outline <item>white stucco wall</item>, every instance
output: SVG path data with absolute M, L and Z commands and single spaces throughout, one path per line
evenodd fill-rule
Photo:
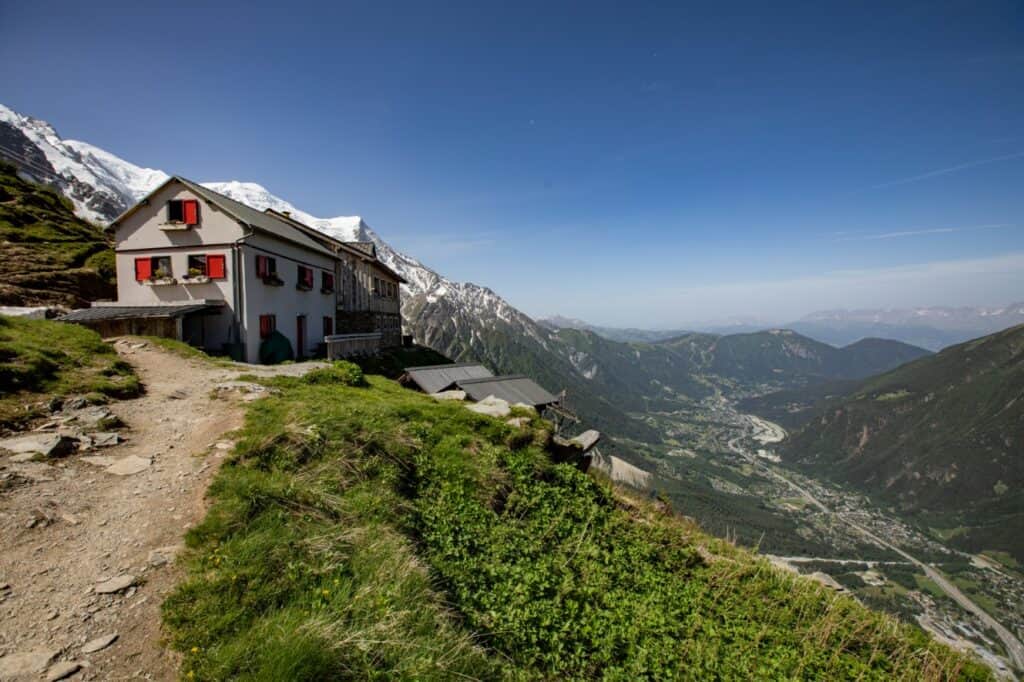
M 207 317 L 203 320 L 204 347 L 216 352 L 225 344 L 235 340 L 233 328 L 235 302 L 234 298 L 235 276 L 231 245 L 244 234 L 243 228 L 232 218 L 191 192 L 182 183 L 174 182 L 161 190 L 113 229 L 119 303 L 125 305 L 144 306 L 200 300 L 220 300 L 226 302 L 221 314 Z M 198 284 L 181 282 L 188 275 L 188 259 L 189 255 L 223 255 L 225 259 L 225 278 Z M 170 257 L 172 275 L 178 282 L 170 285 L 157 285 L 136 281 L 135 274 L 136 258 Z M 199 201 L 199 224 L 183 230 L 166 230 L 167 202 L 173 199 L 194 199 Z
M 245 332 L 246 359 L 250 362 L 258 362 L 260 342 L 259 317 L 264 314 L 276 315 L 277 331 L 289 339 L 295 352 L 308 357 L 323 340 L 322 317 L 335 317 L 335 295 L 321 293 L 322 272 L 334 273 L 334 260 L 331 256 L 307 250 L 258 232 L 246 240 L 241 249 L 244 298 L 243 321 Z M 266 255 L 277 259 L 277 276 L 285 282 L 280 286 L 267 285 L 256 276 L 256 255 Z M 314 268 L 314 288 L 310 291 L 297 290 L 299 264 Z M 306 316 L 306 343 L 303 349 L 297 348 L 297 319 L 301 314 Z

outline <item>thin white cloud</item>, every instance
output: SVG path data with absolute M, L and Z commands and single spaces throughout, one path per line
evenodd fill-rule
M 752 314 L 766 319 L 792 320 L 813 311 L 843 307 L 850 308 L 909 307 L 923 305 L 971 305 L 980 302 L 1017 300 L 1024 289 L 1024 252 L 1010 252 L 989 257 L 927 262 L 877 268 L 832 270 L 787 278 L 716 282 L 694 285 L 651 287 L 651 293 L 639 300 L 625 292 L 611 290 L 602 292 L 600 303 L 579 301 L 571 310 L 572 315 L 584 319 L 600 319 L 610 324 L 648 328 L 683 328 L 694 321 Z M 615 319 L 609 319 L 609 311 L 619 311 Z
M 856 236 L 841 236 L 833 241 L 841 241 L 881 240 L 935 234 L 947 234 L 959 232 L 1003 228 L 1012 226 L 1008 223 L 998 223 L 959 227 L 933 228 L 908 230 L 869 234 L 865 233 L 836 233 L 849 235 L 856 234 Z
M 945 168 L 939 169 L 918 175 L 912 176 L 874 185 L 872 189 L 881 189 L 915 182 L 953 173 L 972 168 L 999 162 L 1012 160 L 1020 158 L 1024 158 L 1024 152 L 1017 152 L 1017 153 L 969 162 Z

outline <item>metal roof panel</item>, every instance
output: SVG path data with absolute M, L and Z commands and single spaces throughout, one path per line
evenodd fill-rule
M 522 375 L 504 376 L 461 380 L 457 382 L 458 387 L 466 392 L 467 396 L 475 401 L 483 400 L 490 395 L 506 401 L 511 404 L 522 403 L 534 406 L 543 406 L 557 402 L 557 398 L 530 378 Z
M 405 368 L 405 373 L 420 389 L 429 394 L 436 393 L 447 389 L 460 380 L 465 380 L 492 377 L 493 375 L 486 367 L 473 363 L 454 364 L 412 367 Z

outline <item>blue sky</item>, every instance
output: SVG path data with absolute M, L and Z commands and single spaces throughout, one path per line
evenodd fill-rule
M 222 4 L 212 8 L 184 3 L 0 3 L 0 102 L 53 123 L 64 137 L 86 140 L 138 164 L 204 180 L 253 180 L 316 215 L 360 214 L 389 241 L 450 277 L 486 284 L 532 315 L 560 313 L 606 324 L 668 327 L 745 315 L 782 322 L 819 308 L 1004 303 L 1024 298 L 1024 5 L 1018 1 L 929 2 L 626 4 L 436 3 Z

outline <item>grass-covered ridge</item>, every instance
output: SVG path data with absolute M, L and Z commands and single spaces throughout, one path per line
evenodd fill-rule
M 778 572 L 762 560 L 705 535 L 652 503 L 628 500 L 568 464 L 552 464 L 542 446 L 548 435 L 541 422 L 523 432 L 450 403 L 439 403 L 375 376 L 364 386 L 349 372 L 338 372 L 338 381 L 277 379 L 281 394 L 252 404 L 235 453 L 213 482 L 209 517 L 188 534 L 187 579 L 163 606 L 173 646 L 184 652 L 183 675 L 196 679 L 455 679 L 677 678 L 682 679 L 986 679 L 987 671 L 908 627 L 804 580 Z
M 23 319 L 0 315 L 0 430 L 20 426 L 39 414 L 41 402 L 51 397 L 73 394 L 120 398 L 135 397 L 141 390 L 141 386 L 130 365 L 121 360 L 111 346 L 103 342 L 98 334 L 81 326 L 52 321 Z
M 101 229 L 75 216 L 71 202 L 52 189 L 26 181 L 19 177 L 14 166 L 0 160 L 0 292 L 0 305 L 61 305 L 71 307 L 81 307 L 96 299 L 116 297 L 114 254 L 108 238 Z

